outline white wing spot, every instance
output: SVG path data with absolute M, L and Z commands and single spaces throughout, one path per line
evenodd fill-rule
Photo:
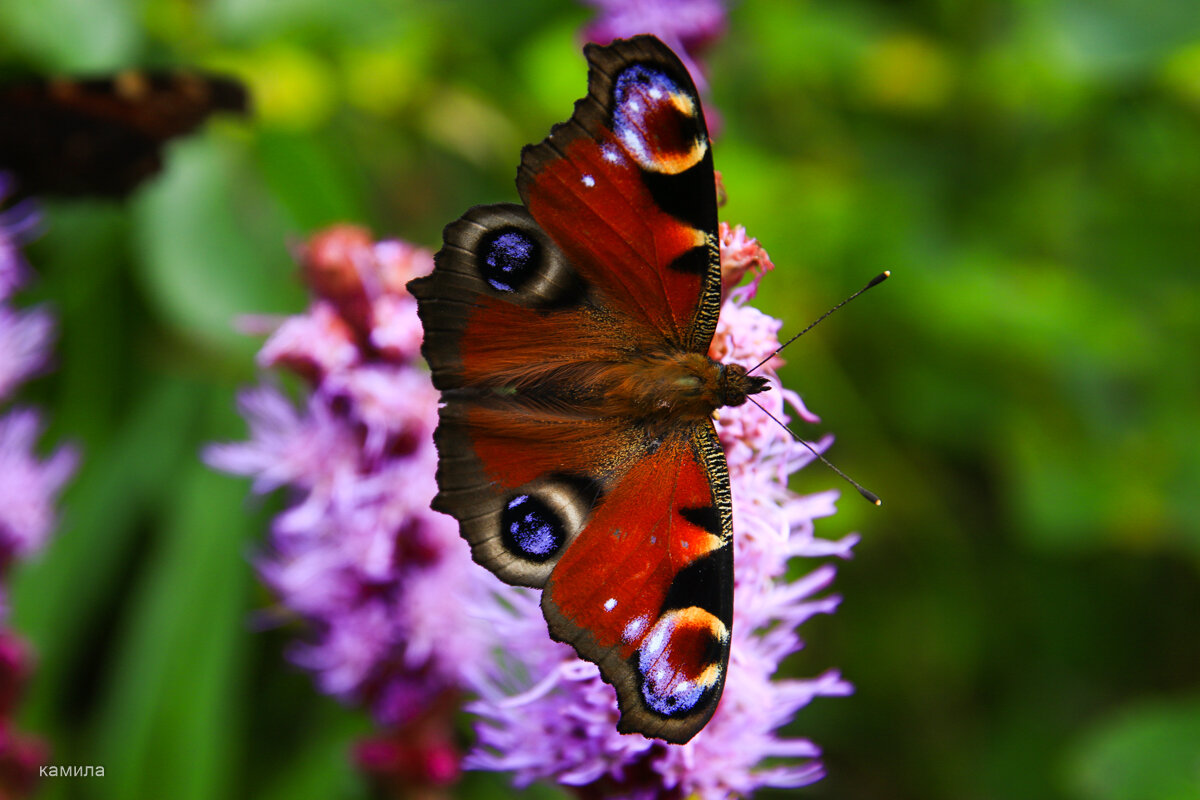
M 626 626 L 623 632 L 623 637 L 625 642 L 631 642 L 638 637 L 644 629 L 648 621 L 645 616 L 640 616 L 629 621 Z
M 619 135 L 627 150 L 633 154 L 636 160 L 643 163 L 652 160 L 638 131 L 631 127 L 620 129 Z
M 583 174 L 581 181 L 585 186 L 590 188 L 595 186 L 596 182 L 593 176 L 589 174 Z
M 648 641 L 643 644 L 642 650 L 650 653 L 657 654 L 663 651 L 668 636 L 670 631 L 661 625 L 657 625 L 652 632 Z
M 611 611 L 615 608 L 617 604 L 617 600 L 614 598 L 608 598 L 603 605 L 605 611 Z

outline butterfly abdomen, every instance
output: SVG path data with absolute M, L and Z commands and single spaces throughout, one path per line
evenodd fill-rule
M 495 375 L 467 391 L 480 397 L 520 404 L 552 408 L 577 419 L 597 419 L 620 418 L 651 424 L 658 422 L 677 425 L 709 419 L 717 408 L 745 403 L 746 396 L 766 389 L 765 379 L 748 376 L 741 365 L 724 365 L 701 353 L 664 351 L 627 360 L 566 363 L 555 366 L 540 364 Z

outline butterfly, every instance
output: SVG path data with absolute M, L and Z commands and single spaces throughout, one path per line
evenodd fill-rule
M 721 302 L 716 189 L 710 143 L 696 87 L 676 54 L 652 36 L 587 46 L 588 93 L 542 143 L 523 148 L 516 184 L 523 203 L 476 206 L 446 228 L 432 274 L 409 283 L 425 332 L 423 351 L 442 399 L 435 439 L 439 455 L 435 508 L 456 518 L 476 560 L 506 582 L 542 589 L 541 606 L 551 634 L 594 663 L 618 694 L 619 730 L 685 744 L 709 721 L 720 700 L 728 668 L 733 612 L 732 499 L 726 461 L 712 420 L 715 411 L 768 388 L 765 378 L 708 357 Z
M 229 78 L 193 73 L 149 73 L 130 70 L 113 76 L 82 79 L 29 78 L 0 84 L 0 169 L 16 174 L 18 191 L 23 195 L 95 196 L 122 197 L 162 167 L 162 148 L 169 139 L 190 133 L 215 111 L 247 112 L 249 95 L 241 84 Z

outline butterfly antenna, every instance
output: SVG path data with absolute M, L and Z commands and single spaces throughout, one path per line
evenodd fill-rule
M 747 399 L 751 401 L 792 436 L 794 440 L 806 447 L 810 452 L 826 466 L 843 479 L 852 485 L 863 497 L 876 506 L 881 506 L 880 498 L 850 477 L 829 461 L 811 445 L 796 433 L 792 429 L 759 403 L 748 395 Z M 887 273 L 884 273 L 882 277 L 886 277 Z
M 748 373 L 753 373 L 777 355 L 781 351 L 839 309 L 871 288 L 881 283 L 891 275 L 890 271 L 884 271 L 873 278 L 863 287 L 831 308 L 802 330 L 753 367 L 747 370 Z

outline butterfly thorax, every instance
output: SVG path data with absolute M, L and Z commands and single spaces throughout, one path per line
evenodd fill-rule
M 735 364 L 723 364 L 701 353 L 689 352 L 668 352 L 636 358 L 624 363 L 607 365 L 600 380 L 603 387 L 603 402 L 606 413 L 640 419 L 699 420 L 709 418 L 718 407 L 743 405 L 749 395 L 764 391 L 767 387 L 766 379 L 748 375 L 745 367 Z

